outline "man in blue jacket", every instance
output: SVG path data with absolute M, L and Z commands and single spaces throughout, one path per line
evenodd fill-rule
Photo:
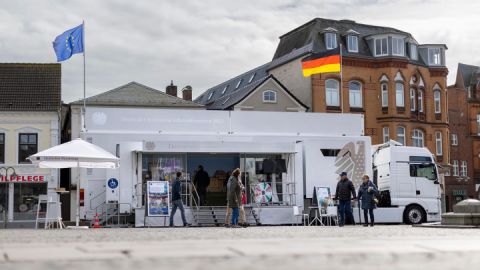
M 180 172 L 176 172 L 176 177 L 172 184 L 172 208 L 170 216 L 170 227 L 174 227 L 174 216 L 176 212 L 177 208 L 179 208 L 181 212 L 182 222 L 183 220 L 183 226 L 187 226 L 191 225 L 187 223 L 185 216 L 185 212 L 181 198 L 181 179 L 182 173 Z
M 336 199 L 339 200 L 339 217 L 340 215 L 339 225 L 340 227 L 344 226 L 345 222 L 346 215 L 352 222 L 354 225 L 354 219 L 352 211 L 351 202 L 353 195 L 353 200 L 357 199 L 356 198 L 356 194 L 354 186 L 352 182 L 348 179 L 346 171 L 340 174 L 341 179 L 337 184 L 335 196 Z

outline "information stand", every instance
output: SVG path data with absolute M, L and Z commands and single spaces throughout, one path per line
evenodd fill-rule
M 312 208 L 316 208 L 314 219 L 311 221 L 309 225 L 313 224 L 316 220 L 319 222 L 321 226 L 325 226 L 324 225 L 322 217 L 326 215 L 328 207 L 334 206 L 329 187 L 314 187 L 313 198 L 313 202 L 317 204 L 317 206 Z
M 169 181 L 147 181 L 147 202 L 146 206 L 145 217 L 164 217 L 164 225 L 165 227 L 166 220 L 169 216 L 170 212 L 170 204 L 169 185 Z M 143 224 L 146 226 L 146 222 Z

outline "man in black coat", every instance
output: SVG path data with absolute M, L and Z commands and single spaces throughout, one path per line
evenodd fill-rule
M 202 206 L 206 204 L 206 201 L 207 189 L 210 183 L 210 178 L 208 174 L 204 169 L 202 165 L 200 165 L 199 164 L 197 173 L 195 174 L 194 181 L 194 185 L 196 186 L 198 194 L 200 198 L 200 205 L 203 205 Z
M 354 219 L 352 211 L 351 202 L 353 195 L 353 200 L 357 199 L 356 198 L 356 194 L 353 182 L 348 179 L 346 171 L 340 174 L 341 179 L 337 184 L 335 196 L 336 199 L 339 200 L 339 217 L 340 215 L 339 225 L 340 227 L 344 226 L 345 222 L 345 217 L 348 217 L 354 225 Z

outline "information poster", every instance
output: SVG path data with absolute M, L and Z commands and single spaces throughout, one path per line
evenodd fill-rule
M 148 216 L 168 216 L 170 208 L 169 191 L 169 181 L 147 181 L 147 210 Z
M 319 209 L 325 209 L 329 206 L 333 206 L 333 201 L 331 197 L 330 187 L 315 187 L 317 201 Z

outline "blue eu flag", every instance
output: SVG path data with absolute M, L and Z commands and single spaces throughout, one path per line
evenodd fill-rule
M 84 51 L 83 36 L 83 24 L 80 25 L 67 31 L 56 37 L 53 43 L 53 47 L 55 51 L 57 58 L 58 62 L 66 60 L 70 58 L 74 54 L 81 53 Z

